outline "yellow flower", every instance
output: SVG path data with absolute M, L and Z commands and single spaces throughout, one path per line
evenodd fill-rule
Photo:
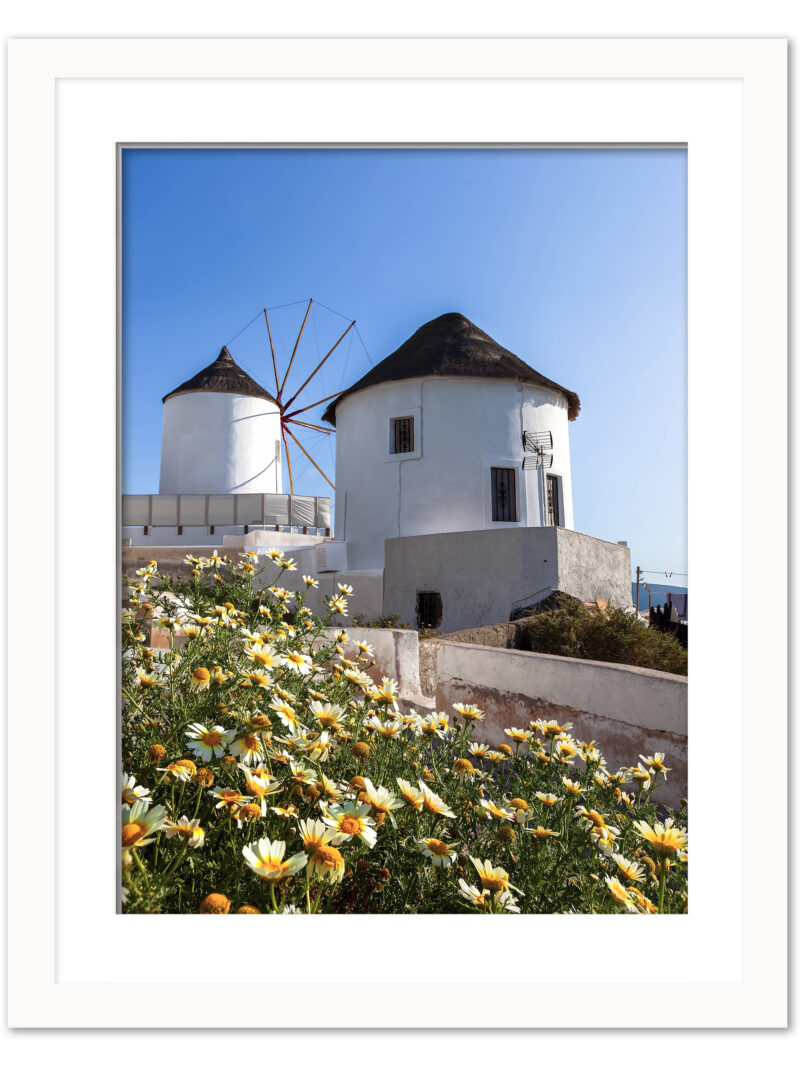
M 634 827 L 639 835 L 645 838 L 650 844 L 654 853 L 660 858 L 670 858 L 677 854 L 679 859 L 686 859 L 685 850 L 688 844 L 688 836 L 685 829 L 681 829 L 674 826 L 674 819 L 668 818 L 664 823 L 656 822 L 653 829 L 645 821 L 641 820 L 633 823 Z
M 200 913 L 215 914 L 226 914 L 230 911 L 231 902 L 227 897 L 219 893 L 211 893 L 201 903 L 198 909 Z
M 345 863 L 341 852 L 334 846 L 326 843 L 320 845 L 312 851 L 308 861 L 308 868 L 311 875 L 323 879 L 327 878 L 330 883 L 341 881 L 345 870 Z
M 501 867 L 493 867 L 490 861 L 483 862 L 470 855 L 471 861 L 476 869 L 483 889 L 489 892 L 496 898 L 513 888 L 520 893 L 509 881 L 510 875 Z

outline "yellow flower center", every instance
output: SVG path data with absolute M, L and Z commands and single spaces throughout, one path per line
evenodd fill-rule
M 322 865 L 329 869 L 337 869 L 345 863 L 339 850 L 331 846 L 325 845 L 321 845 L 316 850 L 314 854 L 314 863 Z
M 354 835 L 358 834 L 362 831 L 364 824 L 361 818 L 353 816 L 345 816 L 338 822 L 338 828 L 339 832 L 350 835 Z
M 470 773 L 475 769 L 469 760 L 464 758 L 460 758 L 455 761 L 454 768 L 455 772 L 459 774 L 465 774 Z
M 443 841 L 439 839 L 428 839 L 426 842 L 426 846 L 431 853 L 438 856 L 447 856 L 449 853 L 448 845 Z
M 204 732 L 199 739 L 203 744 L 209 747 L 215 747 L 219 745 L 222 739 L 222 735 L 217 731 L 212 730 Z
M 282 871 L 286 868 L 287 864 L 281 861 L 269 858 L 264 859 L 260 859 L 258 865 L 260 869 L 265 870 L 271 873 L 277 873 Z
M 259 817 L 261 813 L 261 808 L 257 805 L 248 803 L 240 807 L 238 813 L 239 817 L 248 821 L 253 820 Z
M 207 683 L 210 679 L 210 673 L 206 668 L 198 667 L 193 671 L 192 678 L 198 683 Z
M 145 835 L 146 831 L 146 824 L 133 821 L 127 824 L 122 827 L 122 847 L 131 847 Z
M 605 821 L 602 815 L 595 811 L 592 810 L 585 813 L 585 818 L 593 824 L 597 828 L 602 828 L 606 826 Z
M 257 735 L 246 735 L 241 740 L 242 746 L 251 752 L 259 751 L 260 746 L 260 742 Z
M 483 889 L 493 893 L 497 893 L 507 889 L 508 885 L 507 877 L 500 876 L 495 871 L 491 874 L 481 874 L 480 877 Z

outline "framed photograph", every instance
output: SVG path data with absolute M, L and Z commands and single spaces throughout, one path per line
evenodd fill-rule
M 127 231 L 118 211 L 121 151 L 276 149 L 666 149 L 685 153 L 688 232 L 688 536 L 692 575 L 692 675 L 688 701 L 690 748 L 686 779 L 692 803 L 690 908 L 683 914 L 506 914 L 487 919 L 469 913 L 270 915 L 269 956 L 281 960 L 279 980 L 266 969 L 258 988 L 269 1006 L 254 1026 L 340 1029 L 363 1023 L 340 1010 L 343 996 L 369 1006 L 369 1027 L 609 1027 L 666 1025 L 678 1027 L 786 1026 L 786 771 L 771 763 L 769 819 L 748 794 L 748 767 L 764 764 L 763 737 L 782 745 L 787 733 L 785 619 L 765 626 L 748 610 L 720 615 L 720 585 L 754 589 L 760 560 L 786 561 L 787 132 L 787 49 L 785 40 L 517 39 L 14 40 L 9 42 L 9 352 L 37 352 L 35 381 L 29 363 L 9 358 L 10 411 L 9 546 L 11 561 L 30 558 L 30 529 L 47 527 L 52 567 L 9 566 L 9 600 L 21 618 L 9 635 L 9 979 L 9 1024 L 15 1028 L 136 1026 L 125 1005 L 147 989 L 146 1027 L 172 1027 L 201 997 L 216 1008 L 194 1026 L 234 1026 L 241 997 L 251 986 L 231 960 L 230 936 L 208 936 L 208 924 L 251 922 L 192 914 L 120 914 L 119 904 L 118 627 L 120 446 L 159 449 L 143 430 L 132 439 L 118 417 L 121 317 L 119 277 Z M 482 472 L 487 515 L 511 532 L 535 501 L 535 482 L 518 481 L 506 455 L 487 452 Z M 399 394 L 389 399 L 382 466 L 386 479 L 426 451 L 424 403 Z M 28 708 L 36 678 L 37 780 L 53 781 L 53 858 L 43 864 L 41 835 L 29 829 L 30 767 L 11 754 L 31 749 Z M 542 481 L 543 525 L 570 525 L 567 468 Z M 454 947 L 469 943 L 478 922 L 493 922 L 491 967 L 465 968 Z M 203 966 L 153 967 L 165 945 L 202 944 Z M 625 965 L 589 972 L 565 946 L 588 940 Z M 43 666 L 39 622 L 43 606 L 54 613 L 52 656 Z M 171 488 L 162 464 L 162 493 L 186 492 L 206 525 L 213 501 L 197 502 L 197 487 Z M 442 602 L 427 592 L 415 609 L 426 626 L 441 618 Z M 322 510 L 291 518 L 294 527 L 325 527 Z M 772 866 L 769 879 L 748 858 L 755 841 Z M 645 943 L 665 946 L 643 969 L 635 965 Z M 200 388 L 189 375 L 173 385 L 196 398 Z M 508 997 L 531 1006 L 509 1021 Z M 560 385 L 565 415 L 578 398 Z M 315 995 L 311 1018 L 297 991 Z M 191 175 L 173 173 L 191 197 Z M 37 870 L 37 878 L 13 878 L 13 870 Z M 276 496 L 283 487 L 276 481 L 258 491 Z M 465 992 L 481 997 L 478 1018 Z M 434 940 L 454 949 L 431 954 Z M 157 188 L 151 225 L 158 225 Z

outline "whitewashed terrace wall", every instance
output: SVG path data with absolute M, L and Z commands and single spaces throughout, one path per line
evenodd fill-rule
M 474 702 L 485 712 L 487 718 L 476 725 L 475 738 L 495 746 L 508 741 L 504 728 L 525 725 L 535 718 L 557 719 L 561 723 L 572 722 L 572 734 L 580 740 L 596 740 L 611 771 L 638 763 L 641 756 L 663 751 L 670 771 L 655 795 L 663 803 L 677 808 L 687 791 L 687 757 L 688 685 L 686 677 L 646 669 L 507 649 L 427 639 L 420 646 L 416 631 L 348 630 L 352 640 L 365 640 L 375 648 L 375 673 L 397 678 L 401 696 L 428 705 L 423 689 L 434 695 L 437 709 L 451 713 L 454 702 Z M 420 649 L 432 663 L 420 672 Z M 431 681 L 425 686 L 425 673 Z

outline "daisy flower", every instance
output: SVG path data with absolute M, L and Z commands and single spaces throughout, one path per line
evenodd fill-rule
M 163 827 L 166 820 L 166 810 L 161 804 L 151 808 L 144 802 L 137 800 L 133 805 L 123 804 L 122 809 L 121 842 L 123 850 L 127 851 L 133 848 L 144 847 L 152 842 L 154 834 Z
M 252 686 L 268 689 L 271 685 L 271 677 L 262 670 L 252 670 L 244 673 L 244 680 Z
M 333 729 L 339 726 L 344 712 L 340 706 L 316 699 L 311 701 L 309 706 L 312 713 L 320 725 L 327 729 Z
M 469 746 L 469 753 L 473 756 L 479 758 L 487 758 L 490 750 L 487 745 L 479 743 L 474 743 Z
M 158 675 L 150 672 L 143 668 L 137 668 L 134 683 L 136 687 L 140 687 L 146 689 L 158 687 L 164 685 L 164 680 Z
M 273 697 L 270 703 L 270 707 L 277 712 L 279 718 L 285 725 L 291 729 L 297 725 L 298 721 L 298 717 L 294 708 L 282 697 Z
M 263 756 L 263 752 L 261 739 L 259 735 L 254 733 L 248 733 L 234 741 L 230 748 L 230 754 L 241 758 L 241 763 L 249 765 L 256 762 L 260 762 Z
M 445 802 L 425 784 L 419 779 L 419 786 L 422 793 L 423 801 L 423 808 L 427 813 L 432 814 L 441 815 L 446 817 L 455 818 L 455 814 Z
M 605 882 L 612 897 L 617 903 L 621 905 L 630 913 L 636 913 L 638 910 L 631 897 L 626 889 L 617 878 L 605 876 Z
M 649 757 L 640 754 L 640 758 L 649 768 L 653 772 L 662 774 L 666 781 L 667 772 L 672 768 L 666 768 L 664 764 L 665 753 L 657 752 L 653 756 Z
M 310 656 L 304 654 L 298 651 L 290 651 L 285 653 L 284 660 L 284 666 L 292 672 L 301 676 L 305 676 L 311 673 L 313 662 Z
M 283 665 L 284 661 L 284 656 L 276 651 L 273 646 L 266 644 L 259 644 L 253 643 L 245 646 L 244 655 L 253 663 L 255 667 L 263 671 L 271 671 L 272 669 Z
M 525 826 L 524 828 L 526 832 L 530 834 L 536 844 L 539 845 L 543 844 L 548 838 L 560 836 L 560 834 L 549 829 L 544 828 L 540 826 L 536 827 L 531 827 Z
M 311 876 L 321 879 L 327 879 L 331 884 L 342 880 L 345 870 L 345 861 L 340 851 L 334 846 L 330 844 L 322 844 L 311 852 L 308 861 L 308 869 Z
M 519 744 L 528 741 L 532 735 L 532 731 L 521 728 L 507 728 L 503 730 L 512 740 Z
M 204 843 L 204 831 L 199 823 L 199 819 L 190 820 L 185 816 L 181 816 L 177 823 L 165 823 L 164 827 L 168 840 L 177 835 L 187 842 L 189 847 L 195 849 L 203 847 Z
M 510 884 L 508 872 L 501 867 L 494 867 L 489 860 L 483 862 L 470 855 L 471 861 L 475 867 L 481 882 L 482 888 L 492 894 L 496 899 L 505 892 L 511 889 L 521 892 Z
M 371 809 L 369 804 L 363 804 L 357 805 L 352 802 L 348 802 L 343 805 L 332 805 L 327 809 L 327 813 L 323 821 L 327 825 L 333 827 L 337 834 L 332 840 L 334 844 L 338 844 L 356 836 L 371 848 L 376 844 L 377 834 L 374 828 L 374 822 L 369 816 Z
M 563 725 L 559 725 L 556 720 L 547 720 L 539 719 L 531 722 L 531 727 L 539 730 L 546 739 L 553 739 L 572 728 L 572 723 L 566 723 Z
M 192 688 L 201 691 L 207 690 L 210 686 L 211 682 L 211 672 L 205 667 L 199 666 L 194 669 L 191 675 L 190 682 Z
M 243 804 L 248 802 L 246 796 L 236 789 L 232 788 L 225 788 L 217 786 L 208 791 L 219 802 L 215 805 L 215 809 L 226 808 L 234 809 Z
M 499 820 L 512 820 L 514 817 L 514 812 L 500 807 L 495 804 L 490 800 L 481 798 L 480 803 L 481 807 L 488 813 L 490 817 Z
M 343 597 L 334 597 L 329 602 L 329 607 L 332 612 L 336 614 L 340 614 L 345 616 L 348 614 L 347 605 L 347 600 Z
M 646 874 L 644 866 L 636 862 L 627 860 L 622 854 L 615 852 L 611 857 L 617 865 L 621 873 L 628 882 L 641 882 L 646 880 Z
M 216 756 L 222 756 L 228 743 L 235 736 L 235 730 L 227 731 L 218 724 L 208 729 L 200 723 L 191 723 L 185 735 L 190 739 L 187 743 L 187 747 L 197 756 L 207 762 Z
M 303 580 L 307 587 L 312 588 L 316 588 L 319 586 L 319 582 L 311 576 L 307 575 L 303 575 Z
M 267 836 L 250 846 L 246 846 L 242 849 L 242 853 L 247 863 L 258 876 L 268 880 L 275 880 L 290 877 L 306 866 L 308 859 L 305 853 L 297 853 L 288 860 L 283 859 L 286 847 L 283 841 L 272 841 Z
M 383 677 L 381 686 L 375 686 L 370 690 L 369 695 L 372 700 L 379 704 L 384 704 L 390 706 L 397 711 L 397 683 L 387 677 Z
M 466 720 L 480 720 L 484 719 L 484 712 L 475 705 L 471 704 L 455 703 L 452 706 L 454 711 Z
M 129 805 L 133 805 L 138 801 L 148 806 L 153 799 L 148 788 L 142 785 L 137 786 L 135 776 L 126 776 L 123 772 L 122 777 L 121 792 L 122 802 Z
M 375 787 L 369 779 L 364 778 L 364 791 L 374 811 L 388 813 L 404 806 L 404 801 L 396 796 L 395 794 L 384 787 Z
M 401 795 L 405 803 L 417 811 L 422 811 L 424 804 L 424 796 L 422 792 L 405 780 L 401 778 L 396 779 Z
M 634 828 L 639 835 L 649 842 L 654 853 L 661 858 L 671 858 L 677 854 L 678 859 L 685 860 L 688 837 L 686 830 L 675 827 L 673 818 L 667 818 L 664 823 L 656 822 L 652 829 L 646 821 L 641 820 L 633 823 Z
M 582 791 L 582 786 L 580 782 L 574 781 L 565 776 L 561 778 L 565 788 L 565 790 L 568 796 L 576 797 L 580 795 Z
M 426 838 L 417 842 L 418 847 L 423 855 L 431 859 L 433 866 L 447 867 L 451 865 L 455 857 L 455 852 L 448 843 L 443 840 L 436 838 Z
M 357 641 L 353 643 L 363 656 L 370 657 L 374 655 L 374 647 L 365 642 L 361 641 Z
M 549 793 L 536 792 L 535 795 L 544 806 L 548 808 L 553 808 L 556 804 L 561 802 L 563 798 L 557 796 Z

